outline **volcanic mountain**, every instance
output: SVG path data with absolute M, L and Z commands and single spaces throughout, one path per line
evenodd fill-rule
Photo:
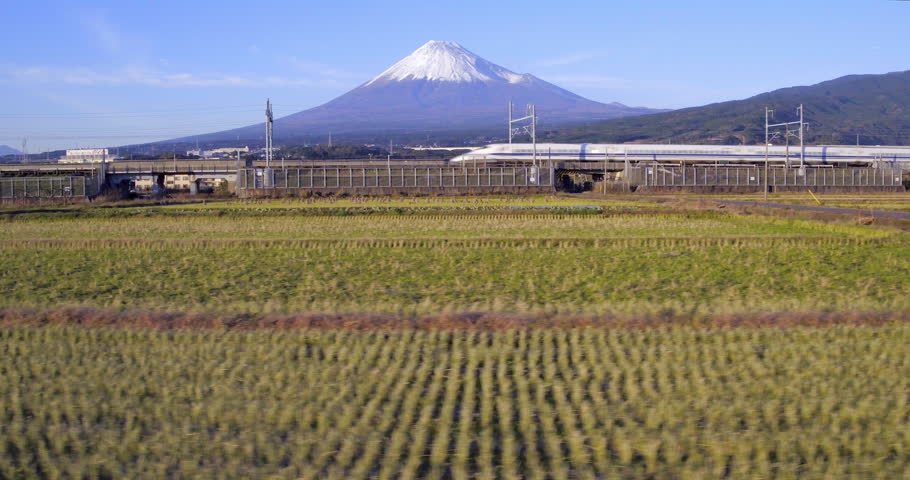
M 631 107 L 618 103 L 605 104 L 584 98 L 529 74 L 519 74 L 481 58 L 454 42 L 430 41 L 376 77 L 328 103 L 275 120 L 274 132 L 277 140 L 304 138 L 331 132 L 339 137 L 352 133 L 375 132 L 415 133 L 432 131 L 477 129 L 495 126 L 505 128 L 508 101 L 516 104 L 516 112 L 524 117 L 524 105 L 531 103 L 536 105 L 540 125 L 552 126 L 566 123 L 608 119 L 657 112 L 651 109 Z M 262 138 L 264 127 L 260 124 L 233 130 L 198 136 L 199 141 L 211 141 Z

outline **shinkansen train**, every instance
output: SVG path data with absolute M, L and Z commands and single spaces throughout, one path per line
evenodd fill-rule
M 765 146 L 650 145 L 642 144 L 536 144 L 537 161 L 572 162 L 607 160 L 621 162 L 628 161 L 632 163 L 654 162 L 663 163 L 733 163 L 740 164 L 765 162 Z M 816 165 L 865 166 L 873 165 L 910 168 L 910 147 L 876 146 L 806 146 L 805 151 L 805 164 Z M 535 147 L 531 144 L 514 144 L 494 144 L 457 156 L 449 161 L 458 163 L 474 161 L 490 163 L 507 162 L 532 162 Z M 768 153 L 769 161 L 779 164 L 789 161 L 791 165 L 800 165 L 800 147 L 771 146 Z

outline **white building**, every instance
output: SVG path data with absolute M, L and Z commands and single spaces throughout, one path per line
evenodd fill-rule
M 109 150 L 105 148 L 106 149 L 76 149 L 66 150 L 66 155 L 58 159 L 58 163 L 74 164 L 77 163 L 99 163 L 103 161 L 110 161 L 118 159 L 110 155 Z
M 215 190 L 221 184 L 228 181 L 220 178 L 201 178 L 197 179 L 195 175 L 169 175 L 165 177 L 163 186 L 168 190 L 191 190 L 191 184 L 195 182 L 200 190 Z M 149 192 L 153 190 L 155 183 L 155 178 L 151 176 L 137 177 L 134 181 L 135 190 L 143 192 Z
M 210 150 L 203 150 L 199 149 L 186 151 L 187 155 L 193 155 L 205 158 L 228 156 L 232 156 L 239 152 L 240 153 L 248 153 L 251 151 L 247 145 L 243 147 L 234 147 L 218 148 Z

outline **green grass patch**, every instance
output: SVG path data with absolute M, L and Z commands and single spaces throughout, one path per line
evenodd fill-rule
M 632 213 L 583 208 L 573 214 L 520 210 L 480 212 L 438 207 L 437 213 L 327 215 L 281 210 L 208 211 L 203 208 L 165 213 L 162 206 L 135 209 L 83 210 L 85 216 L 7 215 L 0 230 L 1 308 L 83 306 L 121 310 L 162 310 L 267 313 L 328 312 L 377 312 L 427 315 L 444 312 L 475 311 L 502 313 L 566 312 L 588 314 L 636 314 L 668 310 L 698 314 L 767 311 L 910 311 L 907 289 L 910 266 L 910 243 L 906 233 L 893 229 L 706 211 Z M 448 201 L 430 198 L 415 201 Z
M 611 240 L 421 240 L 314 241 L 80 242 L 0 246 L 4 272 L 0 279 L 0 307 L 81 305 L 120 309 L 133 309 L 247 312 L 384 312 L 421 314 L 460 311 L 516 312 L 643 313 L 667 309 L 695 313 L 832 310 L 837 311 L 910 310 L 906 284 L 910 269 L 910 244 L 890 240 L 771 238 L 693 239 L 629 239 Z

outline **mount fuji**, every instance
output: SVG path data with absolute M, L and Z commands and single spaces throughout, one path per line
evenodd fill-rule
M 456 43 L 445 41 L 430 41 L 374 78 L 352 90 L 322 105 L 274 120 L 275 140 L 305 139 L 332 133 L 339 137 L 352 134 L 383 133 L 401 134 L 506 127 L 508 101 L 512 101 L 523 117 L 524 104 L 535 104 L 540 125 L 546 126 L 615 118 L 659 112 L 645 108 L 629 107 L 619 103 L 607 104 L 589 100 L 529 74 L 519 74 L 483 59 Z M 233 130 L 198 136 L 199 141 L 215 141 L 263 138 L 263 123 Z

